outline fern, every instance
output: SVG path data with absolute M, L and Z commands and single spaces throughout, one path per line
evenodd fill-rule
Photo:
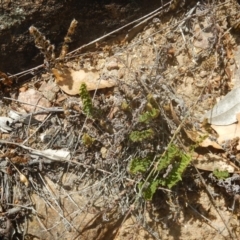
M 146 111 L 139 116 L 139 122 L 147 123 L 154 119 L 155 119 L 159 116 L 160 112 L 159 108 L 158 110 L 158 105 L 156 101 L 152 95 L 150 94 L 148 94 L 147 98 Z
M 142 158 L 144 159 L 138 158 L 133 158 L 130 162 L 128 168 L 129 168 L 129 172 L 133 174 L 141 173 L 145 173 L 149 167 L 151 163 L 151 158 Z
M 145 112 L 139 116 L 139 122 L 142 122 L 147 123 L 154 119 L 158 117 L 160 112 L 158 109 L 154 108 L 153 108 L 150 110 Z
M 150 179 L 150 181 L 147 186 L 146 185 L 145 187 L 143 182 L 140 182 L 138 185 L 139 191 L 143 192 L 142 193 L 143 198 L 146 200 L 152 200 L 152 198 L 157 189 L 159 185 L 160 181 L 156 179 L 154 180 L 155 179 Z
M 218 179 L 225 179 L 229 177 L 229 172 L 227 171 L 221 171 L 217 169 L 216 168 L 213 172 L 213 175 Z
M 147 200 L 151 200 L 159 185 L 165 186 L 166 187 L 171 188 L 177 184 L 178 182 L 182 180 L 182 176 L 185 170 L 190 163 L 192 158 L 190 154 L 184 153 L 177 145 L 171 144 L 166 153 L 158 161 L 157 171 L 155 176 L 158 176 L 158 178 L 152 176 L 148 179 L 148 183 L 147 187 L 143 186 L 143 182 L 139 183 L 139 188 L 142 192 L 142 196 Z M 144 159 L 133 159 L 130 166 L 131 171 L 137 173 L 137 172 L 146 173 L 151 163 L 151 159 L 143 161 L 140 161 Z M 167 172 L 165 177 L 159 176 L 160 172 L 167 169 L 167 168 L 171 164 L 172 168 Z
M 174 159 L 179 153 L 179 148 L 172 144 L 173 145 L 170 145 L 165 155 L 163 156 L 159 159 L 159 163 L 157 169 L 159 171 L 160 171 L 168 167 Z
M 87 92 L 87 87 L 85 83 L 82 83 L 80 89 L 80 97 L 83 103 L 83 111 L 86 115 L 91 117 L 93 116 L 94 108 L 92 104 L 92 100 L 88 91 Z
M 131 132 L 130 136 L 130 140 L 134 142 L 140 142 L 146 139 L 148 139 L 152 137 L 153 137 L 154 133 L 152 129 L 146 129 L 148 130 L 140 131 L 135 131 Z
M 162 183 L 162 185 L 164 185 L 168 187 L 168 188 L 172 188 L 174 186 L 181 180 L 182 180 L 182 176 L 185 170 L 191 161 L 191 156 L 187 154 L 185 154 L 181 151 L 180 150 L 178 157 L 179 158 L 178 160 L 179 162 L 175 161 L 177 162 L 173 163 L 173 167 L 169 174 L 167 176 Z

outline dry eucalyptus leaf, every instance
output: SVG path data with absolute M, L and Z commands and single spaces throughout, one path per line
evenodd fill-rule
M 217 132 L 219 137 L 217 139 L 220 144 L 226 141 L 235 139 L 236 138 L 240 138 L 240 114 L 237 114 L 238 123 L 237 124 L 233 124 L 226 126 L 221 126 L 211 125 L 212 128 Z M 240 150 L 240 142 L 237 147 L 238 150 Z
M 239 169 L 232 163 L 228 160 L 224 158 L 214 154 L 212 154 L 208 153 L 210 154 L 201 155 L 195 154 L 193 161 L 192 161 L 196 168 L 207 171 L 213 171 L 217 169 L 221 171 L 227 171 L 230 173 L 236 172 L 234 171 Z
M 89 91 L 99 89 L 107 88 L 112 87 L 116 85 L 116 82 L 112 80 L 106 80 L 100 79 L 100 76 L 98 71 L 94 71 L 94 70 L 90 71 L 83 69 L 76 71 L 72 69 L 70 69 L 64 68 L 60 70 L 53 67 L 52 71 L 55 77 L 56 81 L 56 82 L 61 89 L 66 93 L 70 95 L 74 95 L 79 94 L 79 90 L 82 83 L 85 83 Z
M 211 126 L 218 134 L 219 135 L 218 140 L 219 143 L 223 143 L 224 141 L 231 140 L 237 137 L 240 137 L 240 124 L 233 124 L 231 125 L 225 126 L 221 126 L 211 125 Z
M 219 145 L 222 144 L 224 144 L 224 142 L 233 140 L 237 138 L 240 138 L 240 114 L 237 114 L 237 118 L 238 122 L 237 124 L 233 124 L 225 126 L 210 125 L 216 131 L 218 135 L 217 142 L 212 140 L 208 137 L 201 142 L 200 141 L 200 145 L 203 147 L 206 147 L 211 146 L 217 149 L 221 149 L 223 148 Z M 239 141 L 237 148 L 239 151 L 240 149 L 240 143 Z
M 222 148 L 219 144 L 214 141 L 213 141 L 209 138 L 207 138 L 203 140 L 199 145 L 203 147 L 207 147 L 211 146 L 215 148 L 216 149 L 222 149 Z
M 197 132 L 198 131 L 190 131 L 185 129 L 185 131 L 187 135 L 191 140 L 195 142 L 199 142 L 199 145 L 203 147 L 207 147 L 211 146 L 217 149 L 222 149 L 222 148 L 219 144 L 214 141 L 212 141 L 209 137 L 205 137 L 205 134 Z
M 216 125 L 224 125 L 224 126 L 232 124 L 236 122 L 237 120 L 236 116 L 240 111 L 240 89 L 239 87 L 234 89 L 230 92 L 221 100 L 209 111 L 205 114 L 205 118 L 207 118 L 209 123 Z

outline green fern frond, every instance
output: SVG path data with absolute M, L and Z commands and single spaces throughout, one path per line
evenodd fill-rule
M 147 96 L 147 100 L 149 104 L 150 103 L 154 108 L 159 108 L 159 106 L 156 100 L 152 94 L 148 94 Z
M 149 158 L 132 158 L 128 166 L 129 172 L 132 174 L 145 173 L 149 167 L 151 163 L 151 159 Z
M 171 188 L 177 184 L 181 179 L 182 181 L 182 176 L 185 170 L 190 163 L 192 158 L 191 159 L 191 155 L 187 154 L 186 154 L 177 146 L 173 144 L 171 145 L 170 145 L 165 155 L 160 158 L 158 164 L 157 169 L 159 172 L 165 169 L 171 164 L 172 164 L 172 168 L 171 170 L 166 177 L 167 178 L 162 179 L 161 184 L 161 185 L 166 186 L 169 188 Z
M 154 181 L 154 179 L 150 179 L 150 181 L 149 181 L 147 186 L 143 186 L 144 183 L 142 182 L 141 181 L 138 185 L 139 191 L 143 192 L 142 193 L 143 198 L 146 200 L 152 200 L 152 198 L 157 189 L 159 185 L 159 180 L 155 179 Z
M 146 139 L 148 139 L 152 137 L 153 137 L 154 133 L 152 129 L 146 129 L 148 130 L 140 131 L 132 131 L 130 135 L 130 140 L 134 142 L 140 142 Z
M 164 185 L 168 187 L 168 188 L 172 188 L 174 186 L 180 181 L 182 180 L 182 176 L 186 168 L 187 168 L 191 161 L 191 156 L 182 152 L 180 152 L 178 157 L 179 157 L 178 162 L 173 163 L 173 167 L 172 169 L 164 181 L 165 183 Z
M 216 168 L 213 172 L 213 175 L 218 179 L 225 179 L 229 177 L 229 172 L 225 170 L 226 171 L 221 171 L 217 169 Z
M 92 117 L 93 115 L 94 107 L 93 109 L 92 101 L 91 97 L 87 89 L 87 87 L 85 83 L 82 83 L 80 87 L 80 97 L 83 103 L 83 112 L 88 116 Z
M 158 162 L 159 162 L 158 165 L 157 170 L 160 171 L 168 167 L 171 163 L 172 162 L 173 162 L 175 157 L 178 156 L 179 152 L 179 148 L 176 146 L 172 144 L 173 145 L 170 145 L 165 155 L 160 158 Z
M 147 123 L 156 118 L 159 116 L 160 112 L 158 109 L 154 108 L 153 108 L 150 110 L 145 112 L 139 116 L 139 122 L 142 122 Z

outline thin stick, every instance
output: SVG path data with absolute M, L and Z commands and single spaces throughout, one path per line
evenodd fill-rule
M 92 166 L 87 165 L 79 162 L 73 161 L 75 160 L 70 160 L 53 157 L 45 154 L 39 150 L 34 149 L 30 147 L 28 147 L 24 145 L 16 143 L 3 140 L 0 140 L 0 143 L 4 144 L 8 144 L 18 146 L 31 152 L 31 154 L 36 155 L 38 156 L 47 158 L 53 161 L 62 161 L 69 162 L 69 163 L 78 165 L 84 167 L 93 169 L 107 174 L 112 175 L 112 173 L 108 171 L 102 169 L 96 168 L 95 168 Z M 132 182 L 137 182 L 131 179 L 127 178 L 125 179 Z

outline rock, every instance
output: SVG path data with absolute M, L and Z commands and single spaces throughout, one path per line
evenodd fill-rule
M 43 109 L 36 106 L 40 106 L 45 108 L 49 108 L 51 105 L 51 104 L 43 95 L 43 94 L 38 91 L 34 89 L 30 89 L 22 93 L 21 91 L 19 94 L 18 101 L 22 102 L 21 106 L 28 112 L 35 112 L 40 111 Z M 42 115 L 37 115 L 33 117 L 39 121 L 43 121 L 46 117 L 48 115 L 44 114 L 40 114 Z M 25 103 L 27 104 L 24 104 Z
M 43 82 L 40 88 L 39 87 L 39 91 L 41 91 L 42 92 L 44 97 L 48 99 L 50 101 L 51 101 L 55 100 L 56 96 L 56 94 L 59 90 L 59 88 L 55 82 Z
M 203 70 L 204 71 L 201 71 L 199 75 L 200 75 L 201 78 L 203 78 L 207 76 L 208 74 L 208 72 Z
M 119 68 L 118 63 L 116 59 L 112 59 L 111 61 L 107 63 L 107 70 L 109 71 L 114 70 L 118 70 Z

